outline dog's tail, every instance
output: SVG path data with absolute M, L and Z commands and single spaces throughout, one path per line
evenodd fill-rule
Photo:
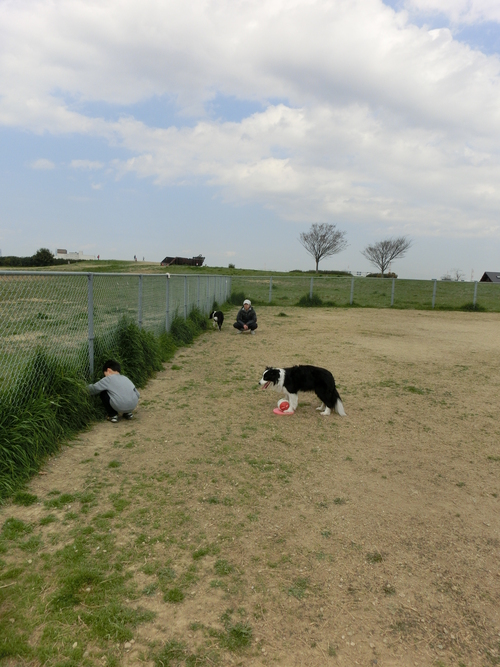
M 339 395 L 336 401 L 334 408 L 336 413 L 341 416 L 346 416 L 346 415 L 342 401 L 340 397 Z

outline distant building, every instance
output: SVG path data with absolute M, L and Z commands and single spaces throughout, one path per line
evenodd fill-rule
M 95 260 L 95 255 L 84 255 L 83 251 L 75 252 L 69 252 L 65 249 L 57 249 L 55 255 L 56 259 L 79 260 L 83 261 L 84 260 Z
M 205 259 L 201 254 L 197 256 L 192 258 L 176 257 L 165 257 L 163 261 L 161 262 L 161 266 L 181 265 L 198 266 L 202 266 Z
M 500 283 L 500 272 L 485 272 L 482 277 L 481 276 L 480 282 L 487 282 Z

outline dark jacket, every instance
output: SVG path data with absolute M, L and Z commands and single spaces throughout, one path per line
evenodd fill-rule
M 237 322 L 241 322 L 243 324 L 249 325 L 257 322 L 257 316 L 255 311 L 251 305 L 246 311 L 243 306 L 239 311 L 237 315 Z

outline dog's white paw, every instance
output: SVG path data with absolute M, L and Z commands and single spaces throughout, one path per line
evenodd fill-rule
M 324 411 L 320 412 L 321 415 L 326 416 L 327 416 L 331 414 L 331 412 L 330 408 L 326 407 Z

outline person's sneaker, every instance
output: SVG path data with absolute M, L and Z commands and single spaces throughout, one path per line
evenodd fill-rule
M 132 412 L 127 412 L 129 413 L 123 413 L 123 418 L 127 420 L 130 420 L 134 418 L 134 416 Z
M 256 333 L 255 329 L 254 331 L 253 329 L 251 332 L 251 335 L 255 335 Z
M 113 423 L 117 423 L 118 421 L 118 415 L 113 415 L 115 416 L 109 416 L 108 415 L 107 420 Z

